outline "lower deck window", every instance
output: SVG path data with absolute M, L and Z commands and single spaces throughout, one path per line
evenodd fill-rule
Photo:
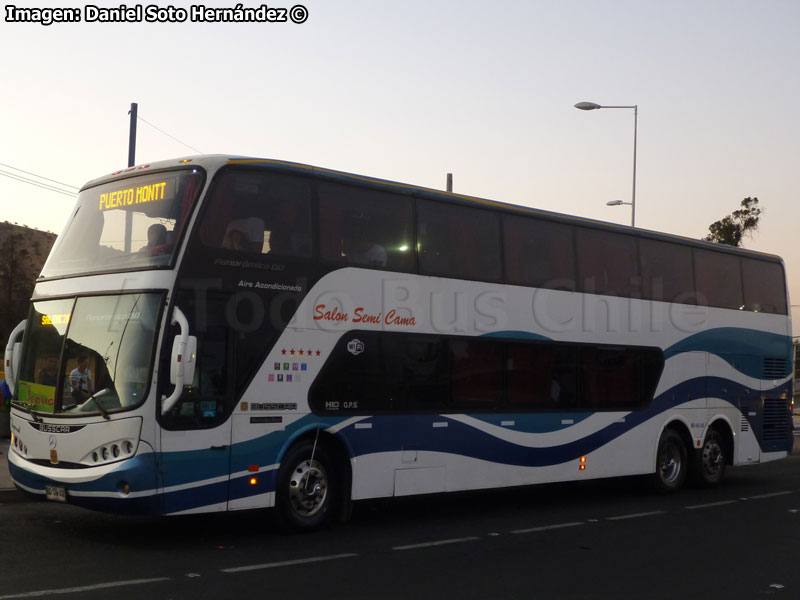
M 317 413 L 450 412 L 455 413 L 496 411 L 519 412 L 541 412 L 631 410 L 645 407 L 651 401 L 663 367 L 663 353 L 659 348 L 520 341 L 427 335 L 356 331 L 342 337 L 310 390 L 310 405 Z

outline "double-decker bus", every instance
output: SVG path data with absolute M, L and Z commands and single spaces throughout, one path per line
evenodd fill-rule
M 292 528 L 313 528 L 348 515 L 353 500 L 646 474 L 664 491 L 678 490 L 689 476 L 704 486 L 719 483 L 728 467 L 785 458 L 791 449 L 792 343 L 784 265 L 776 256 L 288 162 L 220 156 L 201 156 L 132 167 L 87 183 L 36 284 L 28 318 L 12 334 L 4 357 L 13 391 L 10 472 L 18 488 L 47 499 L 115 512 L 174 514 L 270 507 Z

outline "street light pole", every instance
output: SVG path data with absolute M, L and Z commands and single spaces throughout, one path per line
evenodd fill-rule
M 575 104 L 575 108 L 582 110 L 595 110 L 604 108 L 611 109 L 634 109 L 634 133 L 633 156 L 633 171 L 632 194 L 632 199 L 630 203 L 632 212 L 631 215 L 631 227 L 635 227 L 636 191 L 636 173 L 637 151 L 638 110 L 638 105 L 626 106 L 619 106 L 601 105 L 591 102 L 580 102 Z M 618 204 L 609 202 L 608 205 L 618 205 Z M 619 202 L 619 204 L 628 204 L 628 203 Z

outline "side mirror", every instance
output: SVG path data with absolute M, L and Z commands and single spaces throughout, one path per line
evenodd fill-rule
M 178 384 L 179 378 L 182 382 L 183 387 L 187 387 L 191 386 L 194 379 L 194 374 L 196 362 L 196 356 L 197 340 L 196 336 L 187 336 L 185 346 L 182 345 L 181 336 L 176 336 L 173 344 L 171 361 L 170 362 L 170 382 L 174 385 Z M 182 377 L 179 376 L 182 370 Z
M 12 394 L 15 390 L 21 355 L 22 343 L 15 340 L 23 335 L 25 327 L 26 321 L 23 320 L 14 328 L 9 337 L 4 356 L 4 365 L 5 379 Z
M 181 310 L 176 305 L 173 309 L 173 317 L 171 323 L 179 325 L 180 331 L 173 342 L 170 366 L 170 381 L 175 387 L 169 396 L 163 398 L 161 408 L 162 414 L 166 414 L 177 402 L 182 395 L 185 385 L 191 385 L 194 374 L 195 359 L 197 342 L 196 337 L 188 335 L 188 321 Z

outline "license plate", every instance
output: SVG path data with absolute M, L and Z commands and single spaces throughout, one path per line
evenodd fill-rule
M 66 502 L 67 495 L 65 487 L 62 487 L 46 485 L 45 488 L 45 495 L 47 500 L 50 500 L 62 502 Z

